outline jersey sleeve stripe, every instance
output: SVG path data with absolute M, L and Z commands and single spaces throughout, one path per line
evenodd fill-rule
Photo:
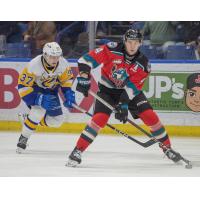
M 145 69 L 145 67 L 138 62 L 136 60 L 137 65 L 144 71 Z
M 123 53 L 115 51 L 111 51 L 112 53 L 118 55 L 123 56 Z
M 61 87 L 72 87 L 72 82 L 66 82 L 63 84 L 61 84 Z
M 18 89 L 20 97 L 23 97 L 33 92 L 35 90 L 31 87 L 22 87 L 24 88 L 20 88 L 19 91 Z
M 131 88 L 133 91 L 135 96 L 139 94 L 140 93 L 140 89 L 139 91 L 136 86 L 130 81 L 128 81 L 126 85 L 127 85 L 127 87 Z
M 86 62 L 90 62 L 91 63 L 93 68 L 95 68 L 99 66 L 100 65 L 95 59 L 90 56 L 90 55 L 87 54 L 83 56 L 83 58 Z

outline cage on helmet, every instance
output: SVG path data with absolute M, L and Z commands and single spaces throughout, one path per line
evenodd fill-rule
M 137 29 L 131 29 L 127 30 L 123 37 L 124 42 L 125 41 L 130 40 L 139 40 L 141 43 L 142 37 L 142 36 L 141 32 Z
M 46 43 L 43 48 L 43 55 L 44 57 L 53 56 L 62 56 L 62 50 L 58 43 L 54 42 L 49 42 L 51 43 Z

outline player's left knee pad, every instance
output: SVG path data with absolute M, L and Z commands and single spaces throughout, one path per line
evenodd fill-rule
M 52 127 L 60 127 L 62 124 L 64 120 L 64 119 L 63 115 L 53 116 L 55 117 L 49 116 L 47 115 L 45 119 L 45 123 L 46 121 L 47 126 Z

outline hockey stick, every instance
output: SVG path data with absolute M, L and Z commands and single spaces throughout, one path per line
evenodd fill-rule
M 168 150 L 172 149 L 173 151 L 173 149 L 168 147 L 161 142 L 155 137 L 153 136 L 138 125 L 131 120 L 129 119 L 127 119 L 127 121 L 143 133 L 153 140 L 157 143 L 162 147 L 163 147 Z M 112 106 L 107 102 L 100 97 L 95 93 L 93 91 L 89 90 L 89 94 L 99 101 L 111 110 L 113 111 L 115 110 L 113 106 Z M 186 163 L 185 168 L 190 169 L 192 168 L 192 165 L 190 161 L 186 159 L 182 156 L 180 155 L 182 161 Z
M 113 126 L 109 124 L 106 124 L 106 126 L 107 126 L 116 132 L 133 141 L 143 147 L 146 148 L 156 143 L 156 141 L 151 139 L 152 140 L 147 140 L 149 141 L 142 143 L 144 142 L 141 142 L 127 134 L 119 130 Z M 77 105 L 76 104 L 72 104 L 74 105 L 72 106 L 83 113 L 87 114 L 88 116 L 92 117 L 92 114 L 83 109 Z

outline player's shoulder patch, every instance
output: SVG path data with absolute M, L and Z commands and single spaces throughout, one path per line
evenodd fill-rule
M 108 42 L 107 45 L 107 47 L 113 49 L 111 48 L 116 48 L 118 45 L 118 43 L 116 42 Z
M 64 58 L 62 56 L 59 60 L 59 63 L 58 67 L 61 71 L 65 71 L 66 67 L 70 66 L 69 65 L 68 61 Z

